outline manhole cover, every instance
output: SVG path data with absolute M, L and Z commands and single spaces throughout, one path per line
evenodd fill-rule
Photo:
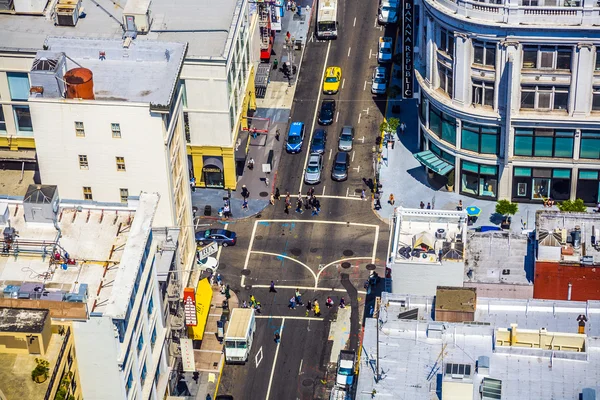
M 344 250 L 343 253 L 344 256 L 349 257 L 353 255 L 355 253 L 351 250 Z
M 304 379 L 302 382 L 302 386 L 307 387 L 312 386 L 314 381 L 311 379 Z
M 251 271 L 249 269 L 245 269 L 241 271 L 241 273 L 242 275 L 247 276 L 251 274 Z
M 361 194 L 363 189 L 357 188 L 359 189 L 355 189 L 355 193 L 357 194 Z
M 256 235 L 255 238 L 255 240 L 262 240 L 263 238 L 263 236 L 261 235 Z
M 261 197 L 265 197 L 269 196 L 269 193 L 267 192 L 263 192 L 265 191 L 259 193 L 260 198 Z
M 248 291 L 252 289 L 252 285 L 247 285 L 243 288 Z
M 341 264 L 342 268 L 347 269 L 351 267 L 351 264 L 348 262 L 344 262 Z
M 302 250 L 298 248 L 295 248 L 290 250 L 290 253 L 295 256 L 300 256 L 302 252 Z
M 376 269 L 376 265 L 374 264 L 367 264 L 366 267 L 367 270 L 372 271 Z
M 314 253 L 318 252 L 319 248 L 312 248 L 308 251 L 310 251 L 310 253 Z

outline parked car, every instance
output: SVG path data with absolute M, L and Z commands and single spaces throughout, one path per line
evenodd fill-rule
M 332 66 L 327 68 L 325 74 L 323 85 L 323 94 L 336 94 L 339 90 L 341 84 L 342 76 L 342 69 L 336 66 Z
M 323 156 L 318 153 L 312 153 L 309 157 L 308 163 L 306 168 L 304 181 L 308 184 L 318 184 L 321 180 L 321 173 L 323 166 Z
M 397 22 L 398 18 L 399 2 L 395 0 L 380 0 L 378 11 L 378 20 L 379 24 L 393 24 Z
M 321 104 L 320 110 L 318 115 L 318 123 L 321 125 L 331 125 L 333 122 L 334 116 L 336 109 L 336 103 L 334 99 L 324 99 Z
M 348 152 L 337 152 L 332 169 L 332 173 L 331 176 L 333 180 L 338 181 L 343 181 L 348 178 L 349 162 L 350 158 Z
M 286 144 L 286 151 L 289 153 L 301 153 L 302 147 L 304 136 L 304 123 L 300 122 L 293 122 L 290 126 L 288 133 Z
M 327 136 L 327 131 L 323 129 L 314 130 L 312 142 L 310 148 L 310 153 L 316 153 L 323 154 L 325 150 L 326 146 Z
M 351 151 L 353 147 L 354 128 L 350 126 L 344 126 L 341 130 L 338 142 L 338 149 L 341 151 Z
M 375 67 L 372 78 L 372 85 L 371 90 L 372 94 L 385 94 L 387 90 L 387 82 L 386 71 L 385 67 Z
M 214 242 L 216 242 L 224 247 L 231 246 L 235 245 L 237 240 L 236 234 L 235 232 L 223 229 L 209 229 L 202 231 L 196 232 L 195 237 L 196 241 L 198 245 L 205 245 Z
M 378 52 L 377 59 L 379 63 L 388 63 L 392 61 L 392 45 L 393 41 L 391 37 L 380 37 L 379 40 Z

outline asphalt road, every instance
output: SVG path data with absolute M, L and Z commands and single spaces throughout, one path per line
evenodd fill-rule
M 363 286 L 373 264 L 380 276 L 384 276 L 384 265 L 389 242 L 389 227 L 375 216 L 369 200 L 360 201 L 360 191 L 368 189 L 364 181 L 373 177 L 372 154 L 385 108 L 385 97 L 377 98 L 370 93 L 370 80 L 373 68 L 377 65 L 376 57 L 378 38 L 385 35 L 395 37 L 395 27 L 381 28 L 376 23 L 377 1 L 341 1 L 338 11 L 339 27 L 338 40 L 321 42 L 310 40 L 305 50 L 290 120 L 305 122 L 306 135 L 302 153 L 291 155 L 284 152 L 280 161 L 276 182 L 282 195 L 289 191 L 294 201 L 300 189 L 304 194 L 309 189 L 302 182 L 311 132 L 318 128 L 316 112 L 322 98 L 336 98 L 338 114 L 333 124 L 327 127 L 328 139 L 325 155 L 324 180 L 314 188 L 323 208 L 319 216 L 311 216 L 309 211 L 284 213 L 284 198 L 254 218 L 233 222 L 228 226 L 238 234 L 237 245 L 221 251 L 219 272 L 242 301 L 253 295 L 262 303 L 262 318 L 257 320 L 257 330 L 249 362 L 245 365 L 225 365 L 217 394 L 230 394 L 236 399 L 307 399 L 326 398 L 327 389 L 332 386 L 334 377 L 329 362 L 332 342 L 328 340 L 331 319 L 336 318 L 337 308 L 325 309 L 325 299 L 330 295 L 337 303 L 342 296 L 352 308 L 349 349 L 357 350 L 365 300 L 372 301 L 373 294 L 366 296 Z M 353 125 L 356 131 L 349 178 L 344 182 L 333 182 L 330 178 L 332 161 L 337 150 L 337 138 L 342 125 Z M 343 86 L 336 96 L 323 96 L 322 91 L 322 78 L 326 65 L 342 67 Z M 288 309 L 288 302 L 296 287 L 300 289 L 304 301 L 318 299 L 323 313 L 318 319 L 312 312 L 306 320 L 306 308 Z M 276 281 L 277 293 L 268 293 L 270 280 Z M 281 342 L 277 345 L 273 338 L 276 331 L 281 331 Z

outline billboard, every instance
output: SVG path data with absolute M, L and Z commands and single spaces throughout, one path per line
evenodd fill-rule
M 195 292 L 194 288 L 185 288 L 183 297 L 185 320 L 186 326 L 196 326 L 197 324 L 196 306 L 195 299 Z
M 414 91 L 414 39 L 415 17 L 415 7 L 414 0 L 403 0 L 402 19 L 402 98 L 412 98 Z
M 183 371 L 188 372 L 195 372 L 195 359 L 194 355 L 193 342 L 191 339 L 181 338 L 180 343 L 181 353 L 182 357 Z

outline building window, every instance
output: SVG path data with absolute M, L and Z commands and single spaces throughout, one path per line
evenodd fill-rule
M 600 175 L 598 170 L 579 170 L 576 197 L 582 199 L 586 205 L 596 206 L 600 201 Z
M 451 58 L 453 58 L 454 50 L 454 46 L 455 42 L 454 33 L 449 31 L 444 28 L 440 28 L 440 43 L 438 49 L 443 52 Z
M 4 117 L 3 108 L 2 110 L 2 106 L 0 103 L 0 131 L 6 131 L 6 122 Z
M 499 152 L 499 148 L 500 128 L 495 126 L 488 126 L 472 124 L 464 122 L 463 121 L 461 133 L 461 148 L 483 154 L 493 154 L 497 155 Z
M 437 136 L 443 140 L 450 143 L 454 146 L 456 143 L 456 119 L 440 111 L 434 107 L 430 103 L 429 112 L 429 129 Z
M 587 159 L 600 159 L 600 130 L 595 131 L 581 131 L 580 158 Z
M 88 163 L 88 159 L 87 155 L 78 155 L 79 161 L 80 170 L 81 169 L 87 170 L 89 167 Z
M 143 334 L 141 332 L 138 340 L 137 347 L 138 352 L 142 350 L 144 342 L 143 338 Z
M 440 83 L 440 88 L 445 92 L 452 98 L 453 96 L 453 70 L 438 62 L 438 72 Z
M 514 155 L 519 156 L 549 157 L 573 158 L 574 130 L 557 130 L 542 128 L 515 128 L 514 143 Z
M 111 123 L 111 127 L 112 135 L 113 138 L 121 138 L 121 131 L 120 124 L 118 123 Z
M 572 47 L 564 46 L 523 46 L 523 69 L 546 69 L 567 70 L 571 70 Z
M 491 107 L 493 108 L 494 104 L 494 82 L 489 82 L 478 80 L 473 80 L 472 83 L 473 87 L 472 96 L 472 104 L 475 105 Z
M 116 163 L 117 171 L 124 171 L 126 170 L 124 157 L 117 156 L 116 159 Z
M 462 160 L 461 165 L 461 181 L 460 192 L 463 194 L 479 197 L 488 198 L 497 198 L 497 189 L 498 179 L 497 166 L 493 166 L 478 164 Z
M 127 394 L 129 394 L 129 390 L 132 388 L 133 384 L 133 377 L 132 372 L 131 370 L 128 376 L 126 386 Z
M 593 87 L 593 92 L 592 107 L 592 111 L 600 111 L 600 86 L 596 86 L 598 87 Z M 0 128 L 1 130 L 1 126 Z
M 129 194 L 128 189 L 124 188 L 120 188 L 119 190 L 121 203 L 127 203 L 128 201 Z
M 233 105 L 231 105 L 230 108 L 229 113 L 231 130 L 235 129 L 235 122 L 236 118 L 235 114 L 235 110 Z
M 151 336 L 151 345 L 153 348 L 156 342 L 157 334 L 156 330 L 156 326 L 154 326 Z
M 566 200 L 570 198 L 571 174 L 571 169 L 565 169 L 536 168 L 520 167 L 515 167 L 513 171 L 513 183 L 512 194 L 513 200 L 522 201 L 530 200 L 537 201 L 545 201 L 549 198 L 556 200 Z
M 84 126 L 83 122 L 79 121 L 76 121 L 74 122 L 76 135 L 78 137 L 85 137 L 85 133 Z
M 148 304 L 148 310 L 147 310 L 149 315 L 152 315 L 154 307 L 153 303 L 153 299 L 151 296 Z
M 29 74 L 25 73 L 7 72 L 7 77 L 11 99 L 11 100 L 16 101 L 27 101 L 29 96 L 30 86 L 28 75 Z
M 23 132 L 32 132 L 33 130 L 31 115 L 30 111 L 29 106 L 17 106 L 13 106 L 16 126 L 18 131 Z
M 552 110 L 567 110 L 569 95 L 569 88 L 565 86 L 521 86 L 521 109 Z
M 141 383 L 143 386 L 147 375 L 147 371 L 146 364 L 147 363 L 143 362 L 143 365 L 141 373 Z
M 429 150 L 441 158 L 447 161 L 451 164 L 453 165 L 457 162 L 456 161 L 455 157 L 451 154 L 443 150 L 436 145 L 432 142 L 430 140 L 429 145 Z
M 93 200 L 92 190 L 91 187 L 83 187 L 83 194 L 84 200 Z
M 483 65 L 494 68 L 495 67 L 496 49 L 496 45 L 493 43 L 489 43 L 476 40 L 473 41 L 474 57 L 473 64 Z

